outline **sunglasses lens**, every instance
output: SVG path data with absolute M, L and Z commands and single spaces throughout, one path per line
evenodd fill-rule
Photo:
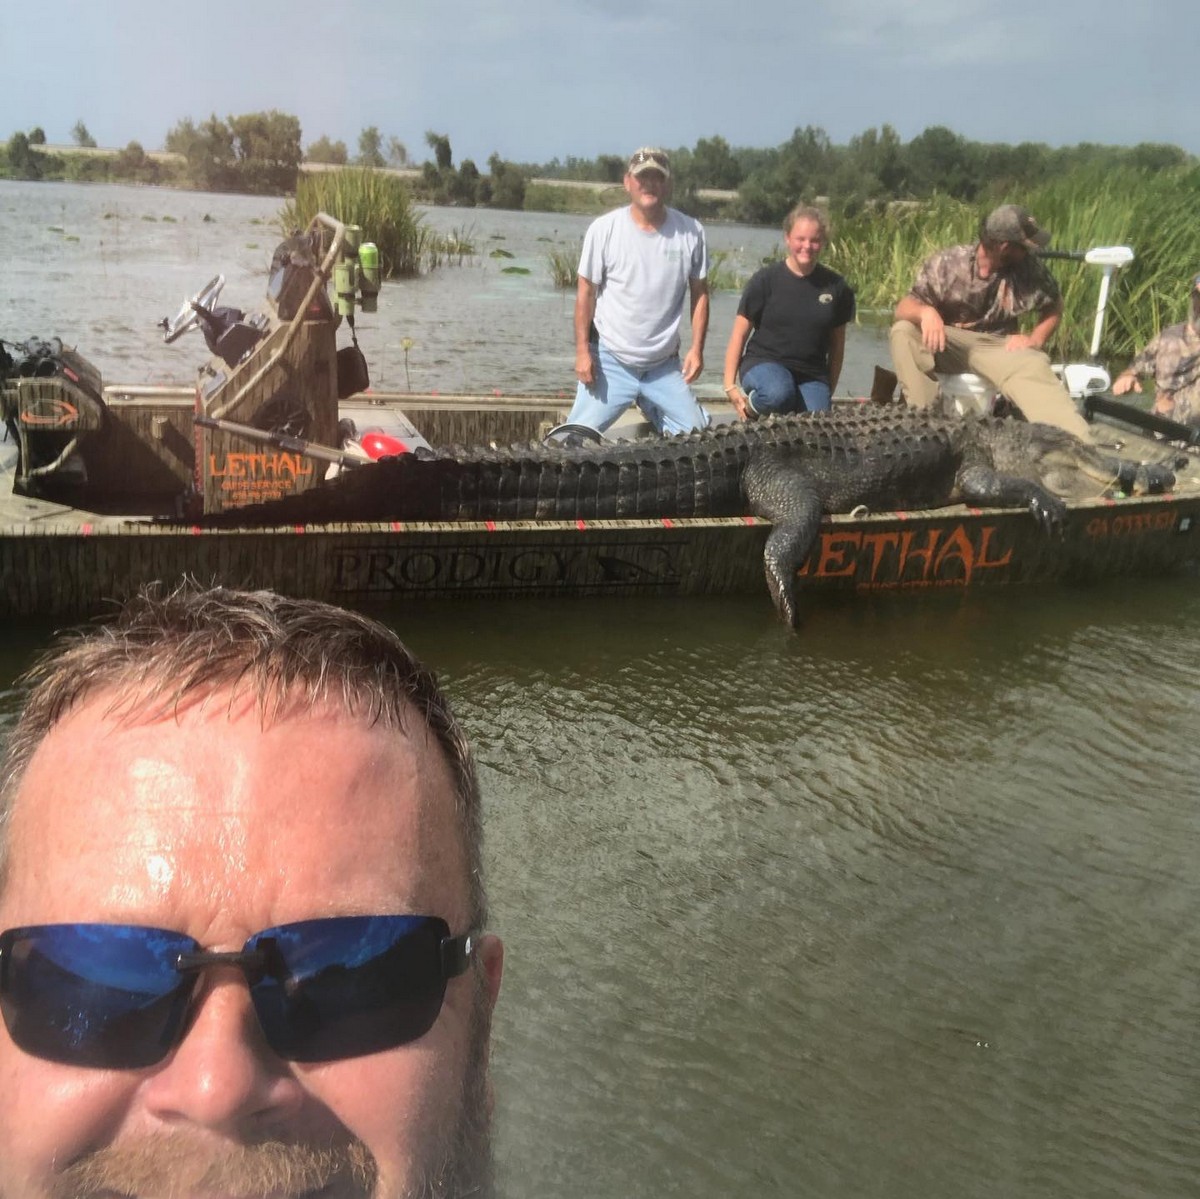
M 12 1041 L 24 1051 L 41 1058 L 74 1065 L 116 1069 L 143 1068 L 162 1060 L 176 1041 L 187 1012 L 193 979 L 179 974 L 173 966 L 179 954 L 196 950 L 196 942 L 178 933 L 137 926 L 98 924 L 63 924 L 10 930 L 0 937 L 0 1009 Z
M 450 931 L 441 918 L 420 916 L 364 916 L 321 919 L 285 925 L 256 934 L 245 948 L 261 953 L 261 972 L 251 978 L 251 995 L 266 1038 L 274 1052 L 292 1061 L 315 1062 L 354 1057 L 400 1046 L 423 1036 L 437 1020 L 446 988 L 440 944 Z

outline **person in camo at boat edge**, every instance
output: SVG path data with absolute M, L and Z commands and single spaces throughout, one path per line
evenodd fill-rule
M 1010 203 L 994 209 L 981 223 L 979 239 L 973 244 L 955 246 L 935 253 L 925 261 L 910 292 L 898 304 L 889 337 L 894 369 L 910 406 L 925 409 L 938 399 L 937 373 L 972 372 L 985 378 L 1014 403 L 1029 420 L 1056 425 L 1084 439 L 1089 439 L 1088 425 L 1052 369 L 1043 347 L 1061 322 L 1062 300 L 1059 286 L 1035 252 L 1049 243 L 1050 235 L 1025 208 Z M 1028 333 L 1019 332 L 1018 318 L 1027 313 L 1036 313 L 1036 323 Z
M 1156 390 L 1153 412 L 1183 423 L 1200 424 L 1200 273 L 1191 280 L 1188 320 L 1161 330 L 1114 381 L 1113 394 L 1119 396 L 1133 391 L 1142 392 L 1139 376 L 1154 376 Z
M 623 183 L 631 204 L 596 218 L 585 234 L 579 267 L 574 318 L 577 390 L 568 422 L 603 432 L 636 402 L 659 432 L 671 434 L 705 428 L 710 419 L 688 386 L 701 375 L 709 317 L 707 246 L 702 224 L 667 205 L 672 185 L 669 155 L 658 147 L 643 147 L 631 155 Z M 680 363 L 680 336 L 685 300 L 690 300 L 691 345 Z

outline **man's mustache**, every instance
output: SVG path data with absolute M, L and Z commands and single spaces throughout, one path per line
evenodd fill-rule
M 56 1199 L 85 1199 L 95 1197 L 153 1196 L 157 1199 L 176 1199 L 194 1192 L 209 1192 L 233 1199 L 249 1199 L 256 1196 L 298 1197 L 334 1187 L 332 1194 L 363 1198 L 372 1194 L 379 1176 L 375 1159 L 359 1140 L 321 1146 L 300 1143 L 266 1142 L 257 1145 L 219 1146 L 198 1143 L 185 1135 L 155 1135 L 127 1145 L 100 1149 L 69 1165 L 56 1182 Z

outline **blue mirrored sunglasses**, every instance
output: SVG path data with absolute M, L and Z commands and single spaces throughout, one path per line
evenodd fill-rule
M 14 928 L 0 934 L 0 1011 L 13 1042 L 30 1055 L 72 1065 L 116 1069 L 144 1068 L 160 1062 L 184 1038 L 200 972 L 217 966 L 242 970 L 265 1038 L 274 1054 L 298 1062 L 330 1061 L 373 1053 L 412 1042 L 430 1030 L 439 1015 L 448 980 L 466 972 L 474 947 L 472 933 L 452 937 L 442 918 L 417 915 L 329 917 L 281 925 L 253 934 L 239 952 L 210 952 L 182 933 L 152 927 L 99 923 L 55 924 Z

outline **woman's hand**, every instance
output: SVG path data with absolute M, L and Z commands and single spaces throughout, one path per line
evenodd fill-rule
M 725 394 L 735 409 L 740 419 L 744 421 L 752 419 L 753 415 L 749 407 L 748 397 L 739 385 L 733 384 L 725 389 Z

